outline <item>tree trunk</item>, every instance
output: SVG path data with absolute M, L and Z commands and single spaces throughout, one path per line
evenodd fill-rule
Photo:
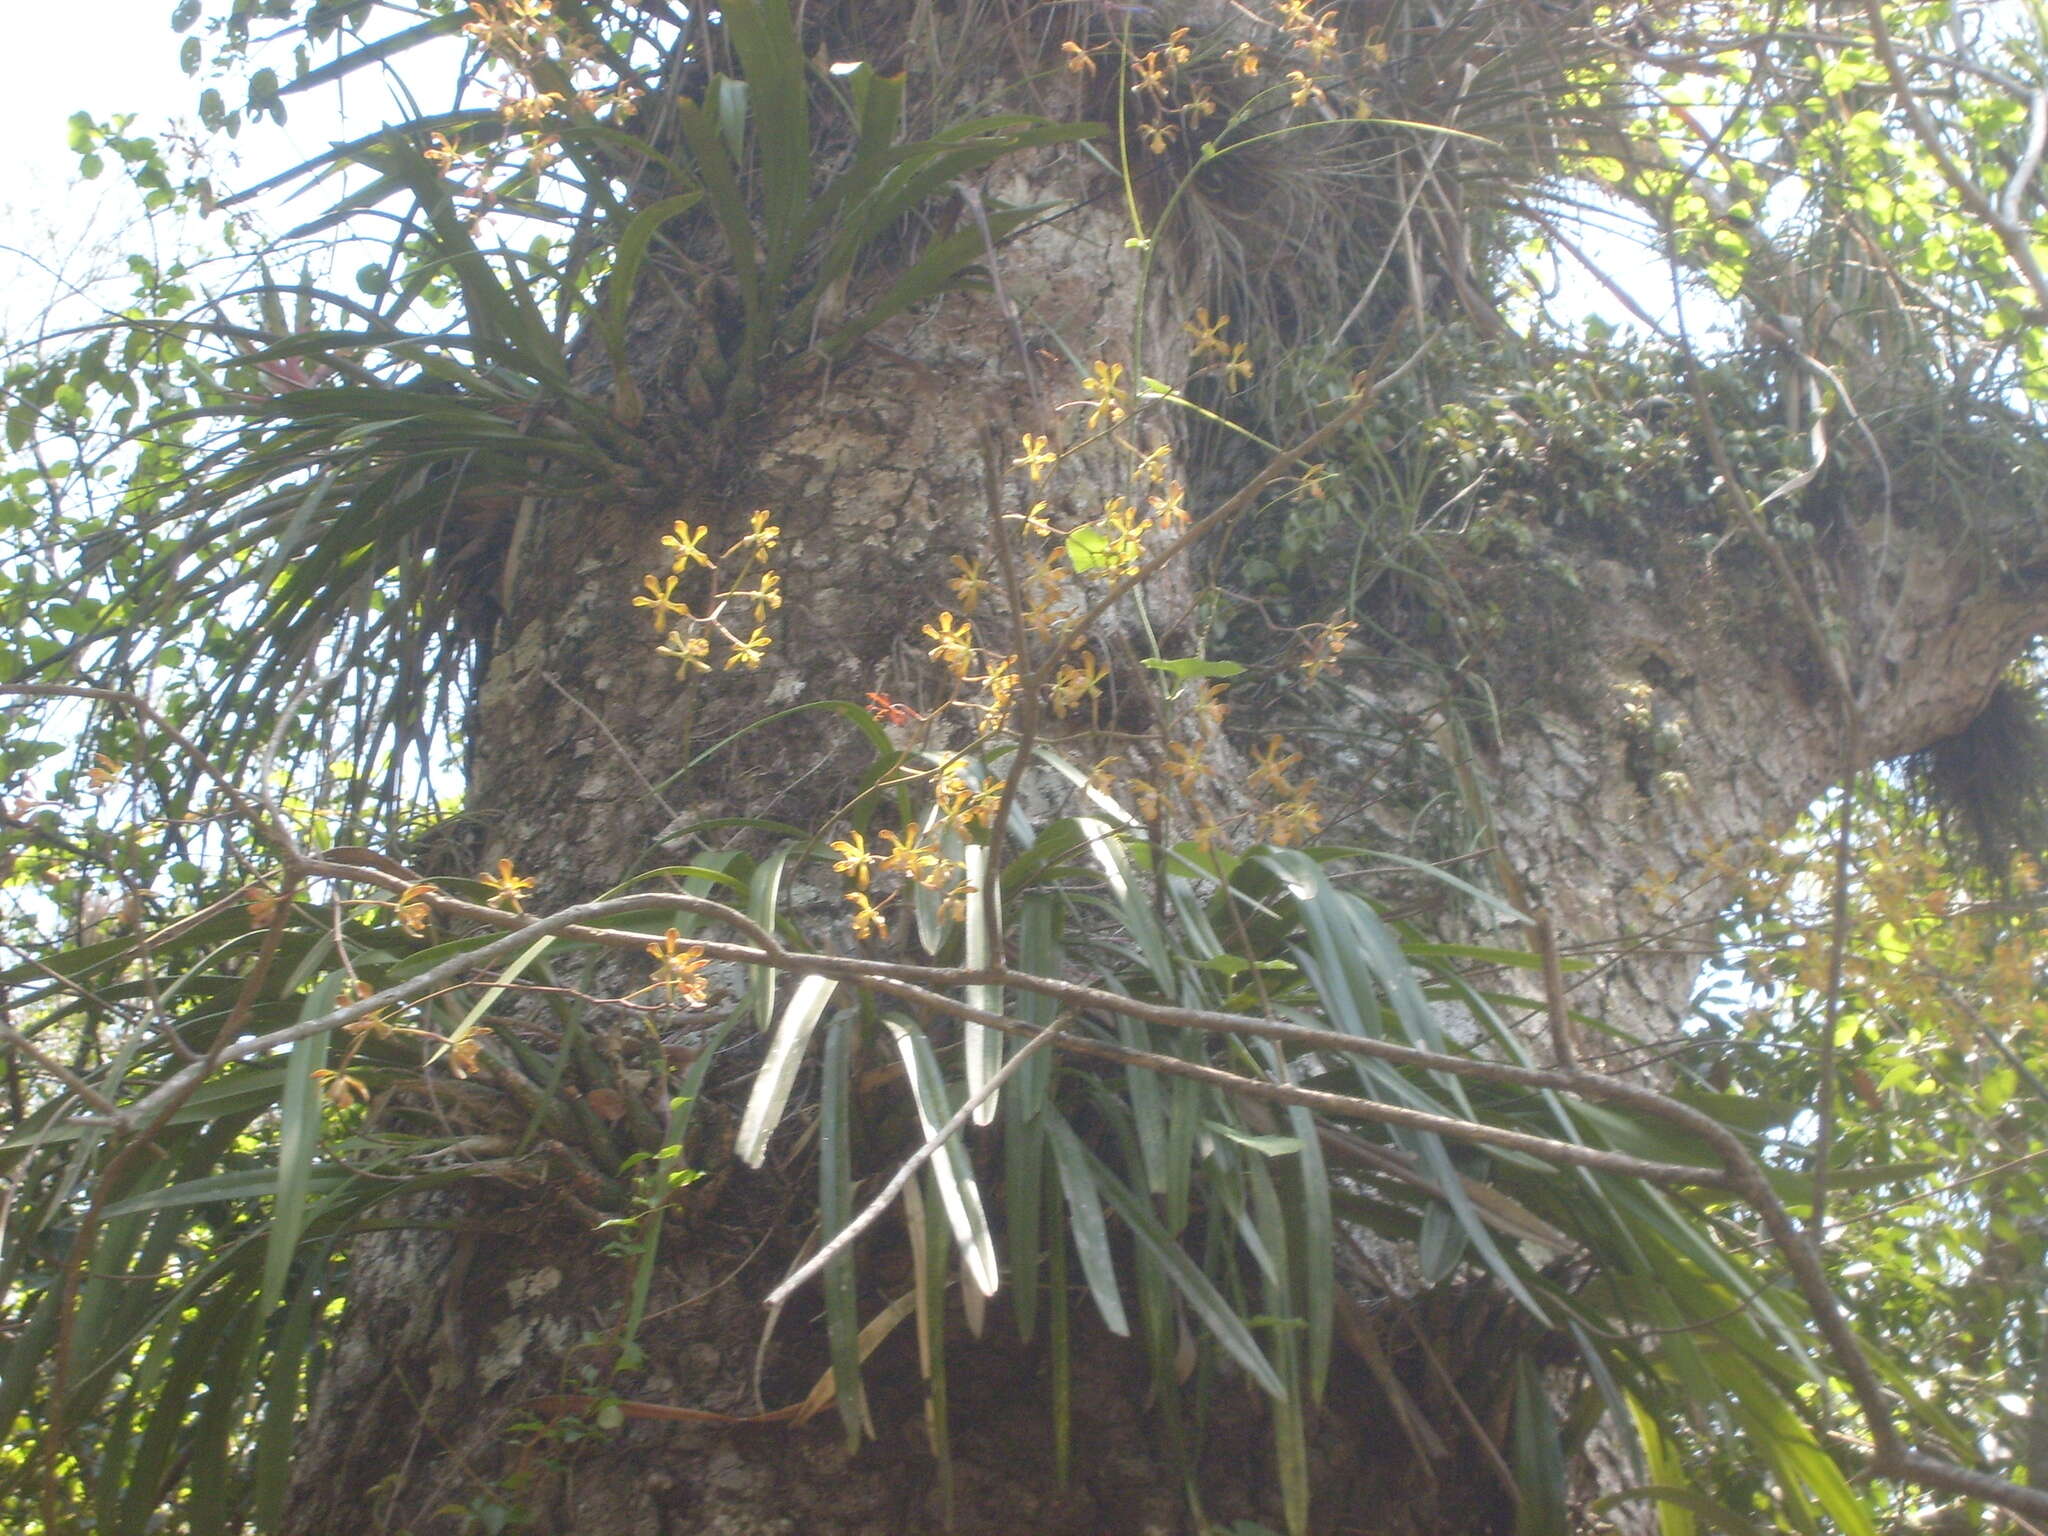
M 842 715 L 797 707 L 879 693 L 924 712 L 944 691 L 920 629 L 947 608 L 951 558 L 990 549 L 984 441 L 1000 445 L 1006 514 L 1022 513 L 1034 491 L 1008 463 L 1026 433 L 1080 435 L 1047 408 L 1074 397 L 1062 356 L 1119 361 L 1138 318 L 1153 338 L 1142 371 L 1171 379 L 1188 371 L 1180 323 L 1206 295 L 1155 274 L 1146 292 L 1115 180 L 1079 150 L 1057 149 L 999 167 L 985 192 L 1065 210 L 1000 250 L 1000 296 L 954 294 L 893 323 L 838 367 L 781 376 L 729 442 L 698 446 L 684 382 L 665 362 L 701 317 L 644 294 L 635 324 L 649 431 L 684 446 L 674 479 L 640 500 L 544 508 L 508 560 L 496 651 L 475 706 L 470 816 L 483 828 L 485 866 L 503 857 L 539 881 L 535 902 L 560 906 L 733 837 L 728 817 L 824 828 L 857 788 L 871 749 Z M 640 1333 L 646 1369 L 612 1386 L 600 1340 L 622 1319 L 632 1273 L 561 1187 L 445 1195 L 410 1213 L 418 1225 L 359 1239 L 348 1276 L 348 1310 L 300 1451 L 288 1528 L 299 1536 L 513 1527 L 604 1536 L 973 1532 L 1090 1536 L 1194 1530 L 1190 1488 L 1208 1522 L 1281 1524 L 1262 1398 L 1233 1377 L 1216 1386 L 1203 1440 L 1177 1447 L 1140 1351 L 1100 1332 L 1075 1344 L 1073 1480 L 1057 1485 L 1045 1354 L 1015 1342 L 999 1297 L 979 1341 L 956 1314 L 949 1383 L 950 1487 L 932 1453 L 910 1327 L 896 1329 L 866 1367 L 875 1440 L 849 1455 L 832 1412 L 806 1425 L 731 1422 L 802 1399 L 828 1365 L 814 1289 L 770 1320 L 758 1300 L 802 1250 L 815 1207 L 798 1130 L 785 1128 L 759 1173 L 732 1163 L 728 1132 L 759 1047 L 741 1045 L 712 1073 L 688 1154 L 705 1175 L 671 1220 Z M 1960 729 L 2045 614 L 2037 552 L 1997 528 L 1968 543 L 1913 523 L 1905 486 L 1890 529 L 1845 515 L 1802 570 L 1859 694 L 1852 741 L 1827 661 L 1752 540 L 1710 549 L 1675 527 L 1621 559 L 1592 539 L 1546 527 L 1530 553 L 1460 569 L 1467 590 L 1546 643 L 1474 649 L 1495 701 L 1496 730 L 1430 727 L 1441 773 L 1481 830 L 1485 879 L 1552 920 L 1565 948 L 1602 959 L 1571 999 L 1623 1038 L 1579 1043 L 1586 1053 L 1668 1044 L 1743 855 L 1845 774 Z M 1480 1280 L 1410 1296 L 1354 1278 L 1336 1381 L 1314 1431 L 1315 1531 L 1454 1536 L 1512 1529 L 1514 1500 L 1502 1457 L 1511 1385 L 1493 1369 L 1539 1330 Z M 678 518 L 728 545 L 759 508 L 782 528 L 783 603 L 763 665 L 678 680 L 632 597 Z M 1395 757 L 1367 743 L 1374 720 L 1427 715 L 1438 700 L 1351 654 L 1315 708 L 1231 722 L 1244 743 L 1343 717 L 1351 744 L 1314 754 L 1332 808 Z M 1129 456 L 1107 444 L 1064 459 L 1051 485 L 1055 520 L 1069 526 L 1129 487 Z M 626 1396 L 623 1423 L 574 1441 L 550 1428 L 550 1398 Z M 866 1262 L 863 1317 L 908 1282 L 907 1248 L 885 1227 Z M 1146 609 L 1163 655 L 1187 615 L 1190 565 L 1155 583 Z M 1397 852 L 1437 853 L 1386 807 L 1355 822 Z M 1114 727 L 1154 731 L 1140 672 L 1127 675 Z M 1441 916 L 1444 932 L 1471 932 L 1466 913 Z

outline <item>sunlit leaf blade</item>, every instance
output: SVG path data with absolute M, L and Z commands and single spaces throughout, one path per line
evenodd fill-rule
M 975 971 L 990 965 L 992 936 L 990 917 L 993 908 L 996 924 L 994 932 L 1000 935 L 1000 889 L 989 890 L 988 846 L 981 844 L 968 844 L 962 851 L 964 882 L 970 888 L 964 918 L 964 965 Z M 981 1092 L 1003 1063 L 1004 1036 L 995 1029 L 970 1021 L 963 1028 L 967 1091 L 971 1095 Z M 1003 1010 L 1003 988 L 980 984 L 965 990 L 968 1004 L 990 1014 Z M 999 1094 L 991 1094 L 974 1110 L 973 1123 L 984 1126 L 993 1123 L 999 1110 Z
M 775 932 L 779 913 L 781 884 L 791 849 L 786 846 L 777 850 L 756 866 L 749 880 L 747 910 L 750 917 L 767 932 Z M 766 965 L 749 967 L 750 985 L 757 1027 L 765 1031 L 773 1020 L 778 971 Z
M 999 1271 L 993 1240 L 970 1162 L 957 1135 L 949 1139 L 927 1165 L 962 1253 L 985 1297 L 997 1294 Z M 884 1021 L 897 1047 L 911 1087 L 924 1137 L 930 1141 L 953 1116 L 951 1095 L 927 1037 L 910 1022 L 888 1017 Z
M 782 1116 L 808 1043 L 838 984 L 835 978 L 810 974 L 797 983 L 775 1029 L 743 1114 L 735 1141 L 734 1155 L 750 1166 L 759 1167 L 765 1159 L 768 1143 Z

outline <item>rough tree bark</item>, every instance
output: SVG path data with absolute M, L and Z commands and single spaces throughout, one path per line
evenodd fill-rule
M 690 763 L 739 726 L 800 704 L 882 691 L 915 704 L 933 682 L 918 630 L 942 606 L 949 556 L 988 547 L 982 440 L 1056 429 L 1044 409 L 1072 386 L 1027 377 L 1049 355 L 1119 358 L 1141 301 L 1153 336 L 1172 338 L 1201 295 L 1158 279 L 1144 300 L 1114 181 L 1086 153 L 1064 148 L 1000 168 L 985 191 L 1066 210 L 1004 248 L 997 265 L 1031 362 L 995 297 L 957 294 L 895 323 L 841 366 L 776 382 L 733 442 L 691 459 L 691 411 L 669 359 L 699 317 L 646 298 L 635 329 L 648 421 L 686 457 L 660 497 L 548 508 L 524 536 L 476 712 L 470 813 L 484 828 L 487 861 L 509 856 L 557 904 L 690 854 L 674 827 L 731 815 L 821 826 L 851 790 L 866 748 L 833 716 L 800 712 Z M 1465 757 L 1506 873 L 1572 949 L 1607 958 L 1572 1000 L 1649 1043 L 1671 1038 L 1712 920 L 1744 855 L 1845 773 L 1961 729 L 2016 651 L 2048 620 L 2048 551 L 2034 526 L 1985 529 L 1968 541 L 1915 522 L 1906 481 L 1887 527 L 1846 514 L 1799 574 L 1823 594 L 1858 697 L 1853 744 L 1826 665 L 1754 545 L 1706 549 L 1683 528 L 1622 560 L 1591 540 L 1539 529 L 1537 556 L 1471 564 L 1460 576 L 1506 611 L 1543 607 L 1544 657 L 1483 656 L 1502 728 Z M 573 1389 L 584 1342 L 619 1320 L 625 1272 L 583 1220 L 542 1191 L 450 1197 L 410 1229 L 361 1239 L 350 1271 L 349 1310 L 300 1452 L 289 1529 L 302 1535 L 463 1529 L 462 1509 L 523 1501 L 539 1528 L 603 1536 L 906 1533 L 940 1529 L 944 1515 L 907 1328 L 869 1364 L 877 1441 L 849 1458 L 830 1414 L 806 1426 L 639 1420 L 584 1444 L 535 1446 L 525 1405 Z M 1495 1448 L 1505 1401 L 1483 1368 L 1527 1322 L 1476 1285 L 1391 1304 L 1353 1342 L 1317 1430 L 1317 1530 L 1439 1536 L 1510 1528 Z M 815 1302 L 800 1296 L 763 1347 L 762 1295 L 803 1242 L 807 1193 L 788 1130 L 761 1174 L 733 1168 L 718 1132 L 747 1056 L 714 1082 L 693 1158 L 707 1171 L 657 1270 L 635 1400 L 740 1417 L 801 1398 L 826 1362 Z M 955 1348 L 951 1406 L 957 1530 L 1086 1535 L 1190 1530 L 1189 1510 L 1135 1351 L 1105 1336 L 1077 1350 L 1075 1481 L 1054 1487 L 1043 1362 L 1006 1338 L 998 1316 L 985 1342 Z M 785 529 L 785 605 L 764 667 L 678 685 L 628 601 L 674 518 L 709 523 L 722 544 L 762 507 Z M 1278 1519 L 1259 1405 L 1246 1390 L 1198 1452 L 1196 1478 L 1210 1520 Z M 1370 661 L 1351 657 L 1340 675 L 1359 716 L 1420 706 Z M 1387 1392 L 1390 1380 L 1422 1407 L 1445 1442 L 1441 1460 L 1420 1456 Z M 1333 804 L 1379 766 L 1355 744 L 1318 764 Z M 1057 492 L 1080 505 L 1123 472 L 1091 460 L 1063 464 Z M 1144 366 L 1165 377 L 1185 361 L 1153 351 Z M 1469 1424 L 1450 1406 L 1450 1381 L 1477 1412 Z

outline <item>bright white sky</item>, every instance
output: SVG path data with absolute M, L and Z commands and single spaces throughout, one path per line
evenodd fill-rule
M 18 58 L 38 60 L 36 68 L 19 71 L 15 85 L 0 95 L 0 138 L 11 150 L 0 193 L 14 231 L 18 214 L 29 207 L 48 207 L 64 190 L 74 164 L 66 148 L 66 124 L 71 113 L 83 109 L 103 117 L 121 110 L 159 119 L 190 110 L 198 90 L 177 68 L 178 39 L 169 28 L 170 0 L 86 0 L 84 7 L 22 6 L 9 18 L 6 40 Z
M 0 314 L 7 335 L 17 337 L 32 326 L 65 277 L 81 277 L 92 245 L 117 230 L 133 210 L 118 179 L 75 185 L 75 159 L 67 148 L 68 118 L 81 109 L 102 116 L 135 110 L 155 128 L 176 112 L 189 112 L 198 91 L 176 68 L 177 39 L 169 28 L 170 0 L 86 0 L 86 6 L 19 6 L 11 8 L 6 39 L 18 58 L 37 61 L 35 67 L 18 71 L 16 84 L 0 96 L 0 141 L 10 148 L 0 169 L 0 271 L 6 275 Z
M 118 114 L 136 114 L 129 133 L 164 141 L 179 119 L 196 127 L 196 103 L 208 80 L 184 75 L 177 64 L 181 38 L 168 25 L 175 0 L 75 0 L 71 7 L 10 5 L 5 44 L 17 57 L 36 61 L 0 99 L 0 141 L 10 151 L 0 159 L 0 338 L 19 340 L 31 335 L 61 295 L 99 274 L 119 270 L 125 250 L 150 248 L 176 235 L 168 228 L 137 237 L 138 205 L 114 166 L 92 183 L 77 179 L 77 158 L 68 148 L 69 118 L 82 109 L 103 122 Z M 206 147 L 217 189 L 228 192 L 303 161 L 338 138 L 367 132 L 387 105 L 376 83 L 355 85 L 347 104 L 357 116 L 344 127 L 332 92 L 290 100 L 291 118 L 283 129 L 267 121 L 246 130 L 240 143 L 209 138 Z M 237 82 L 221 83 L 232 106 L 240 97 Z M 173 154 L 174 174 L 185 170 Z
M 10 151 L 0 162 L 0 343 L 28 339 L 63 298 L 97 275 L 120 271 L 122 254 L 177 238 L 175 229 L 135 230 L 139 211 L 124 181 L 112 168 L 96 182 L 80 182 L 67 142 L 69 117 L 83 109 L 102 121 L 120 112 L 137 114 L 130 131 L 162 139 L 179 119 L 191 120 L 206 80 L 187 77 L 178 68 L 179 37 L 168 26 L 174 0 L 74 0 L 71 6 L 9 5 L 6 45 L 16 57 L 35 61 L 0 98 L 0 140 Z M 337 139 L 367 133 L 390 106 L 371 73 L 351 83 L 345 123 L 332 92 L 290 99 L 291 117 L 284 129 L 266 121 L 247 131 L 239 145 L 215 138 L 207 143 L 216 187 L 228 192 L 303 161 Z M 1615 269 L 1650 280 L 1655 275 L 1639 250 L 1595 237 L 1588 240 Z M 1668 289 L 1656 280 L 1630 282 L 1655 313 L 1669 313 Z M 1588 287 L 1582 307 L 1626 324 L 1608 296 Z M 90 312 L 73 307 L 60 324 L 90 319 Z M 239 96 L 238 82 L 223 83 L 231 104 Z M 1567 271 L 1566 282 L 1577 287 L 1579 274 Z

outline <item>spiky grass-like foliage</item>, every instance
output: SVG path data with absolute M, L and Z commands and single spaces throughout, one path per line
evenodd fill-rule
M 5 1468 L 17 1511 L 86 1497 L 113 1531 L 174 1495 L 201 1531 L 275 1514 L 339 1240 L 388 1195 L 451 1183 L 541 1185 L 578 1219 L 638 1233 L 617 1353 L 636 1343 L 673 1187 L 695 1149 L 680 1117 L 706 1076 L 671 1079 L 661 1039 L 636 1040 L 636 1068 L 661 1081 L 664 1122 L 569 1013 L 552 1035 L 481 1022 L 522 976 L 561 997 L 591 990 L 586 950 L 685 954 L 699 937 L 751 978 L 737 1009 L 771 1024 L 766 1085 L 783 1090 L 821 1035 L 820 1225 L 841 1227 L 859 1174 L 895 1162 L 907 1143 L 853 1144 L 856 1048 L 886 1048 L 926 1124 L 958 1109 L 949 1053 L 974 1028 L 1065 1026 L 1073 1042 L 1026 1062 L 1002 1098 L 1006 1247 L 1022 1328 L 1085 1295 L 1107 1328 L 1140 1331 L 1162 1402 L 1177 1401 L 1182 1338 L 1198 1338 L 1198 1390 L 1228 1371 L 1264 1395 L 1287 1523 L 1307 1525 L 1308 1432 L 1334 1352 L 1341 1232 L 1376 1227 L 1413 1244 L 1425 1276 L 1487 1275 L 1549 1347 L 1517 1351 L 1486 1389 L 1514 1444 L 1502 1491 L 1537 1519 L 1563 1519 L 1563 1454 L 1602 1411 L 1635 1423 L 1661 1484 L 1677 1477 L 1676 1429 L 1749 1436 L 1785 1519 L 1866 1531 L 1872 1516 L 1810 1419 L 1868 1359 L 1853 1339 L 1817 1356 L 1788 1294 L 1742 1253 L 1802 1254 L 1753 1155 L 1774 1111 L 1717 1099 L 1644 1101 L 1530 1067 L 1493 991 L 1539 956 L 1451 949 L 1394 926 L 1347 882 L 1349 851 L 1167 849 L 1122 811 L 1005 828 L 1021 855 L 1003 875 L 1019 962 L 1016 1017 L 962 1003 L 944 967 L 859 972 L 845 957 L 757 943 L 786 932 L 781 868 L 820 857 L 809 842 L 671 873 L 683 891 L 625 900 L 654 927 L 566 937 L 408 876 L 315 906 L 263 891 L 165 934 L 56 948 L 6 972 L 42 1082 L 9 1142 L 21 1215 L 0 1279 L 29 1299 L 5 1369 L 0 1423 L 32 1401 L 47 1411 L 36 1454 Z M 678 458 L 642 432 L 653 416 L 688 421 L 715 442 L 795 351 L 853 346 L 865 325 L 968 278 L 988 236 L 918 227 L 932 197 L 1003 153 L 1084 133 L 1013 116 L 908 125 L 909 84 L 881 70 L 816 71 L 785 7 L 743 4 L 684 23 L 661 7 L 556 5 L 549 27 L 484 35 L 511 95 L 412 118 L 305 168 L 365 174 L 309 233 L 389 217 L 399 232 L 351 295 L 304 283 L 287 319 L 270 284 L 237 320 L 166 294 L 135 355 L 181 369 L 168 408 L 122 424 L 144 465 L 82 565 L 92 604 L 49 670 L 86 661 L 144 687 L 194 633 L 205 651 L 173 713 L 227 758 L 355 759 L 355 809 L 389 805 L 394 732 L 447 715 L 529 521 L 580 497 L 654 495 Z M 1436 344 L 1450 320 L 1508 345 L 1493 278 L 1512 232 L 1555 215 L 1566 171 L 1607 180 L 1656 214 L 1682 263 L 1779 296 L 1823 262 L 1748 261 L 1739 175 L 1674 164 L 1656 137 L 1675 120 L 1649 83 L 1673 37 L 1737 10 L 1402 4 L 1360 10 L 1344 56 L 1301 87 L 1225 73 L 1200 133 L 1131 95 L 1140 62 L 1177 45 L 1170 15 L 1044 33 L 967 26 L 892 49 L 914 80 L 981 83 L 1062 69 L 1062 41 L 1101 51 L 1104 195 L 1126 197 L 1183 277 L 1327 370 L 1353 342 Z M 953 1141 L 933 1150 L 926 1260 L 964 1249 L 979 1284 L 996 1276 L 984 1175 Z M 708 322 L 659 413 L 627 343 L 637 281 L 663 278 Z M 460 14 L 374 35 L 366 6 L 318 8 L 303 25 L 348 50 L 287 87 L 259 81 L 257 110 L 464 26 Z M 857 1435 L 862 1314 L 855 1255 L 839 1255 L 825 1295 L 837 1397 Z M 1321 17 L 1292 12 L 1187 44 L 1191 85 L 1239 44 L 1302 51 Z M 30 414 L 109 381 L 109 356 L 86 352 L 52 385 L 16 381 Z M 193 803 L 176 776 L 205 774 L 156 720 L 131 757 L 169 765 L 157 810 Z M 850 318 L 824 304 L 862 256 L 900 257 Z M 944 1262 L 929 1262 L 920 1324 L 942 1388 Z M 827 1015 L 820 982 L 775 1007 L 771 975 L 832 976 L 861 1002 Z M 1583 1361 L 1582 1409 L 1560 1422 L 1540 1367 Z M 1790 46 L 1754 29 L 1734 41 L 1791 80 Z M 1967 1426 L 1913 1421 L 1910 1438 L 1975 1454 Z M 928 1018 L 886 1013 L 878 999 L 926 982 Z M 1258 435 L 1287 418 L 1281 399 L 1226 425 Z M 1843 356 L 1794 353 L 1787 368 L 1836 370 Z M 750 1145 L 762 1145 L 782 1104 L 763 1100 Z M 1446 1011 L 1487 1046 L 1475 1052 L 1445 1032 Z M 623 94 L 658 94 L 624 121 Z M 402 1030 L 381 1008 L 420 1006 Z
M 71 424 L 93 440 L 77 467 L 81 492 L 107 501 L 100 531 L 52 575 L 66 595 L 63 642 L 42 647 L 26 677 L 78 676 L 147 694 L 196 657 L 176 714 L 226 755 L 311 770 L 318 798 L 360 821 L 441 772 L 533 523 L 587 499 L 657 500 L 713 462 L 773 371 L 796 356 L 840 357 L 873 327 L 953 286 L 1028 214 L 992 205 L 982 226 L 947 233 L 914 222 L 957 181 L 1008 154 L 1092 133 L 1010 112 L 952 120 L 938 138 L 909 137 L 906 80 L 865 65 L 814 75 L 782 6 L 705 25 L 667 28 L 638 11 L 614 34 L 576 7 L 487 10 L 392 31 L 378 28 L 379 5 L 306 23 L 344 51 L 286 86 L 260 79 L 251 112 L 363 70 L 401 68 L 408 50 L 466 31 L 477 56 L 455 109 L 414 116 L 323 154 L 255 191 L 342 182 L 346 194 L 286 238 L 299 241 L 391 223 L 397 231 L 356 274 L 356 295 L 308 277 L 289 287 L 268 279 L 204 299 L 171 282 L 120 339 L 130 367 L 147 360 L 150 400 L 117 380 L 105 336 L 12 373 L 14 435 L 64 423 L 74 398 L 116 392 L 106 420 Z M 626 335 L 643 283 L 678 300 L 677 345 L 661 349 L 655 378 Z M 165 814 L 185 815 L 194 784 L 166 785 Z M 117 499 L 94 483 L 132 460 Z
M 2044 716 L 2037 684 L 2009 676 L 1995 686 L 1976 715 L 1960 730 L 1907 759 L 1904 766 L 1913 795 L 1935 818 L 1961 861 L 1994 881 L 2004 881 L 2015 855 L 2038 859 L 2048 850 L 2048 721 Z
M 24 1520 L 90 1506 L 111 1530 L 173 1503 L 197 1532 L 277 1520 L 295 1413 L 316 1382 L 348 1235 L 391 1205 L 453 1187 L 547 1205 L 551 1219 L 612 1233 L 630 1280 L 603 1320 L 606 1372 L 569 1409 L 601 1415 L 665 1336 L 647 1304 L 667 1231 L 690 1227 L 689 1176 L 762 1159 L 807 1053 L 822 1056 L 820 1137 L 782 1176 L 816 1175 L 822 1236 L 849 1225 L 858 1191 L 920 1149 L 925 1292 L 907 1310 L 874 1285 L 875 1240 L 822 1255 L 831 1367 L 808 1412 L 836 1399 L 851 1441 L 863 1436 L 863 1332 L 915 1317 L 932 1400 L 945 1402 L 947 1276 L 1005 1295 L 1022 1336 L 1049 1340 L 1056 1445 L 1067 1446 L 1078 1306 L 1139 1346 L 1160 1401 L 1196 1444 L 1205 1425 L 1260 1400 L 1285 1525 L 1310 1530 L 1311 1439 L 1340 1350 L 1407 1352 L 1397 1336 L 1375 1347 L 1346 1297 L 1385 1283 L 1362 1233 L 1412 1244 L 1420 1287 L 1485 1274 L 1502 1296 L 1468 1313 L 1500 1346 L 1443 1390 L 1380 1382 L 1405 1442 L 1380 1454 L 1431 1458 L 1482 1416 L 1515 1423 L 1512 1468 L 1483 1446 L 1495 1504 L 1564 1509 L 1567 1460 L 1602 1414 L 1629 1419 L 1676 1476 L 1671 1426 L 1693 1412 L 1748 1435 L 1793 1507 L 1824 1508 L 1845 1530 L 1867 1529 L 1863 1505 L 1799 1415 L 1800 1391 L 1819 1371 L 1794 1306 L 1745 1255 L 1754 1238 L 1713 1145 L 1630 1103 L 1549 1091 L 1484 973 L 1536 957 L 1444 947 L 1389 922 L 1356 891 L 1350 851 L 1253 848 L 1234 858 L 1151 845 L 1144 827 L 1098 796 L 1084 814 L 1018 827 L 1003 890 L 1017 962 L 1002 1013 L 956 1001 L 942 965 L 866 965 L 803 946 L 777 896 L 786 863 L 832 858 L 806 845 L 711 857 L 671 891 L 617 894 L 584 913 L 577 934 L 484 905 L 468 884 L 409 885 L 368 864 L 351 896 L 234 906 L 153 944 L 154 976 L 138 976 L 133 942 L 80 946 L 0 974 L 40 1037 L 119 1042 L 121 1006 L 152 985 L 166 996 L 150 1041 L 69 1079 L 115 1119 L 80 1120 L 60 1083 L 4 1142 L 19 1206 L 0 1281 L 23 1305 L 0 1390 L 0 1423 L 34 1408 L 40 1429 L 0 1471 L 0 1506 Z M 672 1064 L 652 1009 L 601 1029 L 565 1001 L 603 985 L 608 955 L 690 957 L 749 961 L 756 977 L 683 1064 Z M 993 1160 L 927 1135 L 968 1109 L 949 1063 L 978 1018 L 1055 1048 L 1018 1055 L 1002 1078 Z M 703 1135 L 694 1110 L 733 1074 L 752 1081 L 734 1152 Z M 1700 1098 L 1672 1113 L 1724 1115 L 1750 1141 L 1778 1112 Z M 974 946 L 980 903 L 932 923 L 940 956 Z M 1588 1373 L 1572 1413 L 1560 1414 L 1549 1373 L 1575 1359 Z M 726 1050 L 736 1020 L 768 1019 L 762 1058 Z M 498 1000 L 531 985 L 550 1016 L 509 1022 Z M 152 1125 L 152 1157 L 122 1151 L 122 1116 Z M 798 946 L 768 957 L 748 938 L 769 930 Z M 1482 1052 L 1457 1045 L 1452 1022 L 1489 1042 Z M 932 1421 L 943 1485 L 947 1419 Z

